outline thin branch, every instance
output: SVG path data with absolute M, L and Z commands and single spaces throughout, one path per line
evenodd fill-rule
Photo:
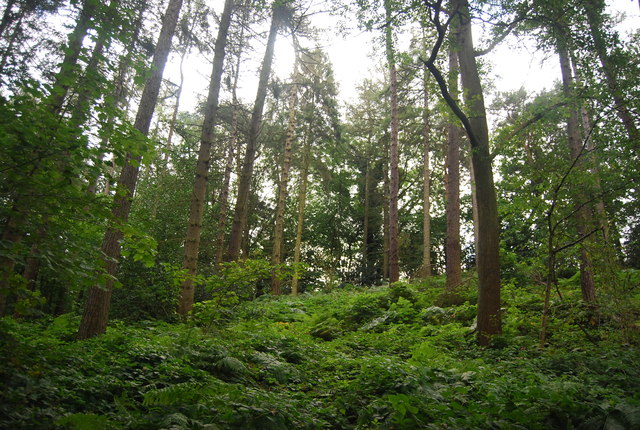
M 554 253 L 558 253 L 564 250 L 572 247 L 580 243 L 597 232 L 601 230 L 600 226 L 599 228 L 594 229 L 588 233 L 571 242 L 564 245 L 558 248 L 554 249 Z
M 508 135 L 504 138 L 508 140 L 516 136 L 533 124 L 542 119 L 548 114 L 557 108 L 567 106 L 568 102 L 564 101 L 563 102 L 559 102 L 552 105 L 544 108 L 544 110 L 538 113 L 533 116 L 528 120 L 522 124 L 519 128 L 513 131 Z
M 472 127 L 468 118 L 451 95 L 447 87 L 446 81 L 439 70 L 435 65 L 435 61 L 444 41 L 449 26 L 451 22 L 458 13 L 457 10 L 450 14 L 447 20 L 444 24 L 440 21 L 441 8 L 442 0 L 431 3 L 425 0 L 425 4 L 433 10 L 434 14 L 430 19 L 436 27 L 437 37 L 428 60 L 420 59 L 424 64 L 435 79 L 440 89 L 443 98 L 452 111 L 458 118 L 461 122 L 469 138 L 472 148 L 478 148 L 479 142 L 473 131 Z
M 523 15 L 519 16 L 512 22 L 507 25 L 505 30 L 492 41 L 489 46 L 484 49 L 475 51 L 474 54 L 476 57 L 485 55 L 489 53 L 509 35 L 510 35 L 517 25 L 526 19 L 526 11 Z

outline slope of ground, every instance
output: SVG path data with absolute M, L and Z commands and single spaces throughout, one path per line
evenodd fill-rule
M 15 429 L 67 428 L 86 429 L 418 429 L 545 429 L 640 429 L 640 355 L 634 333 L 621 330 L 614 320 L 602 321 L 596 328 L 577 306 L 569 306 L 571 292 L 553 305 L 549 344 L 542 350 L 537 344 L 541 308 L 540 292 L 506 286 L 504 293 L 505 332 L 488 350 L 475 347 L 473 330 L 475 307 L 472 288 L 461 306 L 438 307 L 439 281 L 428 284 L 402 284 L 374 289 L 349 289 L 297 297 L 263 298 L 223 310 L 209 304 L 200 304 L 190 325 L 146 322 L 132 326 L 113 321 L 106 335 L 80 342 L 73 339 L 78 317 L 67 315 L 52 320 L 29 322 L 5 318 L 0 322 L 2 350 L 0 408 L 0 427 Z

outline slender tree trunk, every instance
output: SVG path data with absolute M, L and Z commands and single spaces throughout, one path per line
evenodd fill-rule
M 628 104 L 623 91 L 620 89 L 619 80 L 616 68 L 607 52 L 607 45 L 606 36 L 603 30 L 603 16 L 605 5 L 604 0 L 587 0 L 582 3 L 586 14 L 590 32 L 594 43 L 595 50 L 602 67 L 602 71 L 606 80 L 608 88 L 614 101 L 617 114 L 624 126 L 630 139 L 636 142 L 640 141 L 640 133 L 629 109 Z
M 478 341 L 480 345 L 488 345 L 492 336 L 501 334 L 499 240 L 499 228 L 496 191 L 493 179 L 492 160 L 489 148 L 489 137 L 483 93 L 473 45 L 468 0 L 454 0 L 454 9 L 460 11 L 460 24 L 458 36 L 458 43 L 460 50 L 458 54 L 463 89 L 466 103 L 470 113 L 468 118 L 470 135 L 469 139 L 472 145 L 472 157 L 477 193 L 479 230 L 477 258 L 479 291 L 478 304 Z
M 139 170 L 140 156 L 127 154 L 120 176 L 112 210 L 112 220 L 106 231 L 101 248 L 104 258 L 105 275 L 103 280 L 90 288 L 88 292 L 85 307 L 78 334 L 78 339 L 86 339 L 105 332 L 108 321 L 108 316 L 114 279 L 121 250 L 120 243 L 124 235 L 122 231 L 123 225 L 127 222 L 131 207 Z M 143 137 L 148 134 L 160 88 L 164 69 L 171 47 L 172 38 L 174 34 L 183 0 L 170 0 L 164 16 L 153 59 L 152 66 L 153 73 L 146 83 L 141 98 L 135 121 L 134 127 Z
M 431 200 L 431 180 L 430 157 L 430 142 L 431 144 L 430 127 L 429 93 L 428 88 L 428 71 L 425 66 L 423 81 L 423 86 L 424 96 L 423 103 L 423 122 L 422 135 L 423 143 L 423 201 L 423 250 L 421 274 L 422 277 L 429 277 L 432 275 L 431 254 L 431 218 L 430 214 Z
M 310 126 L 308 132 L 305 138 L 305 143 L 303 151 L 303 163 L 300 175 L 300 182 L 298 196 L 298 213 L 296 231 L 296 235 L 294 251 L 294 273 L 292 278 L 291 293 L 294 296 L 298 295 L 298 289 L 299 279 L 298 266 L 300 262 L 301 248 L 305 210 L 307 194 L 308 174 L 310 159 L 310 143 L 312 140 L 310 133 L 311 128 Z
M 229 245 L 228 256 L 228 261 L 236 261 L 239 257 L 243 233 L 248 222 L 247 217 L 250 187 L 252 182 L 254 164 L 263 111 L 267 90 L 267 86 L 270 74 L 279 22 L 277 8 L 274 6 L 267 44 L 261 68 L 257 93 L 252 114 L 246 150 L 238 185 L 238 191 Z
M 233 167 L 238 135 L 238 112 L 236 107 L 234 106 L 232 114 L 231 125 L 231 135 L 228 143 L 227 152 L 227 156 L 223 178 L 223 182 L 218 196 L 219 206 L 216 241 L 216 248 L 215 263 L 217 267 L 222 261 L 224 252 L 225 232 L 225 228 L 227 220 L 230 180 L 231 174 Z
M 387 22 L 385 38 L 386 42 L 386 52 L 389 74 L 389 94 L 390 116 L 391 123 L 390 128 L 389 188 L 389 282 L 391 283 L 399 281 L 399 221 L 398 208 L 399 174 L 398 166 L 399 162 L 398 139 L 398 127 L 399 129 L 397 90 L 397 72 L 396 68 L 391 19 L 391 6 L 389 0 L 385 0 L 385 6 Z
M 5 75 L 5 67 L 6 67 L 14 47 L 16 43 L 21 32 L 20 28 L 22 20 L 22 16 L 19 17 L 15 27 L 8 38 L 8 42 L 0 60 L 0 76 Z
M 477 192 L 474 172 L 472 159 L 472 155 L 470 153 L 468 158 L 469 165 L 470 179 L 471 189 L 472 211 L 473 222 L 474 240 L 474 245 L 477 261 L 477 254 L 479 247 L 478 241 L 479 235 L 478 203 Z
M 453 300 L 461 284 L 462 277 L 461 266 L 460 221 L 460 151 L 461 131 L 459 126 L 453 122 L 453 117 L 451 122 L 447 127 L 447 148 L 446 203 L 446 289 L 448 296 Z M 451 96 L 457 100 L 459 95 L 458 84 L 458 64 L 455 47 L 451 45 L 449 52 L 449 85 Z
M 585 239 L 580 243 L 580 274 L 583 300 L 588 304 L 595 304 L 596 298 L 595 283 L 593 273 L 593 262 Z M 584 148 L 579 126 L 579 114 L 577 108 L 571 107 L 569 117 L 567 120 L 567 131 L 570 153 L 572 160 L 576 159 L 583 156 Z M 564 95 L 569 101 L 574 98 L 573 88 L 574 84 L 569 54 L 564 42 L 558 37 L 558 51 L 562 76 L 563 88 Z M 576 192 L 576 212 L 575 217 L 577 230 L 579 237 L 586 238 L 589 234 L 592 216 L 589 206 L 582 203 L 587 200 L 584 190 Z
M 364 208 L 363 212 L 362 261 L 362 268 L 361 283 L 364 285 L 368 285 L 370 281 L 370 258 L 369 254 L 370 248 L 370 228 L 369 226 L 370 210 L 371 176 L 371 164 L 369 158 L 369 151 L 367 151 L 365 162 L 364 191 L 364 203 L 363 201 Z
M 219 27 L 215 44 L 213 66 L 206 105 L 200 146 L 196 168 L 196 172 L 185 244 L 183 268 L 187 270 L 187 275 L 182 284 L 178 313 L 184 317 L 192 309 L 194 298 L 194 289 L 193 280 L 196 275 L 206 191 L 211 155 L 211 150 L 214 140 L 214 132 L 218 108 L 219 93 L 226 49 L 227 38 L 234 4 L 233 0 L 226 0 Z
M 589 137 L 592 129 L 591 120 L 587 109 L 584 103 L 580 103 L 580 122 L 582 129 L 582 134 L 586 140 L 585 144 L 585 148 L 588 155 L 587 159 L 589 167 L 589 171 L 594 181 L 593 187 L 595 195 L 592 199 L 595 201 L 594 206 L 594 213 L 600 226 L 605 246 L 607 249 L 607 254 L 615 255 L 615 250 L 611 240 L 610 233 L 609 222 L 602 194 L 602 187 L 600 178 L 599 163 L 593 140 Z M 581 80 L 575 59 L 571 58 L 573 74 L 577 83 Z M 612 260 L 606 263 L 609 264 L 614 262 Z
M 8 256 L 3 256 L 0 260 L 0 317 L 5 315 L 6 302 L 11 286 L 11 278 L 13 274 L 16 261 Z M 19 212 L 14 202 L 13 213 L 9 216 L 2 235 L 2 243 L 10 244 L 8 251 L 9 254 L 13 253 L 11 248 L 17 246 L 22 240 L 23 236 L 19 230 L 19 225 L 18 221 L 19 217 Z
M 2 17 L 0 21 L 0 38 L 3 36 L 5 31 L 15 18 L 12 9 L 16 4 L 18 0 L 8 0 L 3 12 Z
M 51 93 L 45 103 L 50 112 L 55 115 L 59 115 L 78 67 L 77 63 L 80 55 L 83 41 L 87 33 L 94 12 L 95 6 L 92 2 L 87 0 L 83 5 L 74 29 L 68 37 L 64 58 L 56 75 L 52 87 Z M 3 232 L 3 242 L 12 247 L 22 241 L 22 233 L 20 229 L 30 215 L 28 205 L 18 197 L 14 199 L 13 207 L 16 209 L 10 213 Z M 3 255 L 0 259 L 0 316 L 4 310 L 4 305 L 9 289 L 9 284 L 15 265 L 15 259 Z
M 179 69 L 179 83 L 176 92 L 174 108 L 172 114 L 171 120 L 170 120 L 168 133 L 164 153 L 164 162 L 166 163 L 169 157 L 169 153 L 172 147 L 172 142 L 175 131 L 176 124 L 179 111 L 185 76 L 184 75 L 184 61 L 189 52 L 189 48 L 185 48 L 180 56 Z
M 284 239 L 284 218 L 286 206 L 286 200 L 288 193 L 289 171 L 290 171 L 292 146 L 294 138 L 296 125 L 296 113 L 298 102 L 298 82 L 299 78 L 298 67 L 298 47 L 294 37 L 294 47 L 295 53 L 294 68 L 292 79 L 293 80 L 289 102 L 289 114 L 287 131 L 283 151 L 283 158 L 280 175 L 276 208 L 275 221 L 274 239 L 272 255 L 272 263 L 274 267 L 271 281 L 272 295 L 281 295 L 281 280 L 279 266 L 282 262 L 282 250 Z
M 240 107 L 237 97 L 237 90 L 241 64 L 242 60 L 242 48 L 237 53 L 235 66 L 233 70 L 232 99 L 233 104 L 231 122 L 231 130 L 227 150 L 227 156 L 223 178 L 223 183 L 219 192 L 219 207 L 217 228 L 215 264 L 218 265 L 223 261 L 225 238 L 225 234 L 229 201 L 230 178 L 234 166 L 235 154 L 240 152 L 238 147 L 237 151 L 239 130 L 238 123 L 238 119 Z M 244 27 L 243 25 L 239 36 L 240 46 L 244 43 Z M 246 11 L 242 18 L 246 20 Z
M 389 170 L 389 145 L 386 145 L 385 158 L 383 161 L 383 172 L 384 176 L 383 193 L 383 278 L 389 282 L 389 257 L 390 241 L 389 226 L 390 220 L 389 211 L 390 203 L 389 205 L 390 198 L 389 193 L 390 189 Z
M 114 89 L 111 98 L 108 98 L 108 110 L 112 112 L 122 108 L 128 97 L 129 93 L 127 84 L 128 78 L 131 68 L 133 53 L 138 40 L 142 25 L 144 13 L 147 7 L 147 0 L 144 0 L 140 2 L 135 21 L 134 22 L 130 42 L 125 49 L 125 54 L 120 59 L 114 81 Z M 114 114 L 110 113 L 107 119 L 102 126 L 100 134 L 100 145 L 99 162 L 102 162 L 108 147 L 110 139 L 114 129 Z M 86 191 L 90 194 L 95 194 L 97 190 L 97 186 L 100 174 L 89 177 L 89 184 Z M 105 185 L 104 194 L 109 194 L 109 182 L 107 181 Z M 110 174 L 113 174 L 113 165 L 109 168 Z M 125 114 L 128 110 L 128 105 L 125 109 Z
M 69 90 L 74 82 L 73 76 L 77 74 L 78 70 L 77 63 L 81 53 L 83 42 L 87 34 L 91 24 L 97 3 L 91 0 L 85 0 L 81 11 L 76 22 L 76 26 L 68 38 L 64 57 L 54 81 L 48 103 L 52 112 L 59 113 L 63 106 Z

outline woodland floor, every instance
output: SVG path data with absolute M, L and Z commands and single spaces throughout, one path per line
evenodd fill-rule
M 472 330 L 476 307 L 471 285 L 462 306 L 436 307 L 443 280 L 365 289 L 353 287 L 296 297 L 265 297 L 224 310 L 202 304 L 189 324 L 112 321 L 107 334 L 82 342 L 74 339 L 79 317 L 71 315 L 27 321 L 8 318 L 0 320 L 1 363 L 0 429 L 74 428 L 79 429 L 591 429 L 640 429 L 640 334 L 621 328 L 623 318 L 637 320 L 640 309 L 640 293 L 621 303 L 608 302 L 609 317 L 601 317 L 596 325 L 579 305 L 579 292 L 576 286 L 562 285 L 564 301 L 553 301 L 548 344 L 543 350 L 537 346 L 543 295 L 541 289 L 504 285 L 504 335 L 495 338 L 491 348 L 477 348 Z

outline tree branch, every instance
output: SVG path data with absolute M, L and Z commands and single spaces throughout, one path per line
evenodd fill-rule
M 461 122 L 469 138 L 472 148 L 478 148 L 479 142 L 472 129 L 469 119 L 465 114 L 451 95 L 447 87 L 447 83 L 442 74 L 435 65 L 435 61 L 444 41 L 449 26 L 454 17 L 458 14 L 458 11 L 452 11 L 444 25 L 440 20 L 440 14 L 442 11 L 442 0 L 438 0 L 434 3 L 425 0 L 425 5 L 434 11 L 434 15 L 429 18 L 436 27 L 437 35 L 436 41 L 434 44 L 428 60 L 420 59 L 425 65 L 436 81 L 440 89 L 441 94 L 446 103 Z
M 474 54 L 476 57 L 485 55 L 492 51 L 495 47 L 503 41 L 515 28 L 520 22 L 524 21 L 526 16 L 526 12 L 522 16 L 518 16 L 514 21 L 507 25 L 506 29 L 491 42 L 488 47 L 482 50 L 475 51 Z

